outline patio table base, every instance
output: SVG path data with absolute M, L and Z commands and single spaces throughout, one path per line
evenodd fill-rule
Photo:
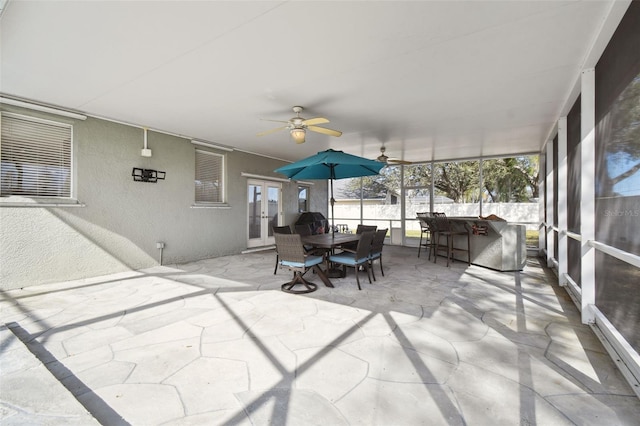
M 326 275 L 330 278 L 344 278 L 346 275 L 346 271 L 343 270 L 338 268 L 333 268 L 326 271 Z

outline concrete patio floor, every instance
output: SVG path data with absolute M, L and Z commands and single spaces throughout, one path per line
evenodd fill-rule
M 336 288 L 326 288 L 315 275 L 307 274 L 320 288 L 307 296 L 282 293 L 279 286 L 290 278 L 286 270 L 273 275 L 275 256 L 272 251 L 224 257 L 94 278 L 0 292 L 0 424 L 83 425 L 87 424 L 178 425 L 219 424 L 270 425 L 637 425 L 640 421 L 640 401 L 588 326 L 581 324 L 579 312 L 555 279 L 534 257 L 521 273 L 501 273 L 455 262 L 450 268 L 416 257 L 417 249 L 385 245 L 383 261 L 386 274 L 371 285 L 364 279 L 363 290 L 358 292 L 352 270 L 346 279 L 332 279 Z

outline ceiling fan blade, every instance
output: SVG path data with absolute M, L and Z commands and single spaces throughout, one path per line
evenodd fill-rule
M 414 164 L 411 162 L 402 160 L 394 159 L 388 159 L 387 162 L 389 164 L 394 164 L 405 165 Z
M 311 126 L 311 125 L 324 124 L 329 123 L 329 120 L 325 118 L 319 117 L 318 118 L 314 118 L 305 120 L 301 123 L 304 125 Z
M 307 126 L 308 129 L 312 131 L 332 136 L 338 137 L 342 135 L 342 132 L 335 130 L 330 129 L 316 126 Z
M 289 121 L 283 120 L 264 119 L 259 119 L 262 121 L 278 122 L 281 123 L 289 123 Z
M 284 126 L 264 131 L 257 134 L 257 136 L 262 136 L 277 132 L 278 131 L 280 131 L 285 129 L 289 126 Z

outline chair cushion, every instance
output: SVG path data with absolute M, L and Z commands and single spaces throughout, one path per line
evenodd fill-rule
M 371 259 L 371 260 L 380 258 L 382 253 L 380 252 L 375 252 L 377 253 L 372 253 L 369 255 L 369 259 Z
M 361 264 L 368 261 L 368 257 L 360 259 L 355 260 L 355 253 L 344 252 L 329 256 L 329 260 L 333 262 L 349 265 L 356 265 Z
M 286 261 L 284 260 L 280 261 L 280 264 L 284 266 L 300 268 L 303 267 L 309 267 L 322 263 L 324 257 L 320 256 L 309 256 L 305 258 L 305 263 Z

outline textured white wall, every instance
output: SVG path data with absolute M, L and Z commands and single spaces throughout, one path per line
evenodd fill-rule
M 160 253 L 155 242 L 164 241 L 163 264 L 177 263 L 237 253 L 247 247 L 247 179 L 241 176 L 242 172 L 279 177 L 273 170 L 285 164 L 280 161 L 240 152 L 218 152 L 226 155 L 227 197 L 229 209 L 191 208 L 194 204 L 195 147 L 190 140 L 148 131 L 148 144 L 153 154 L 151 158 L 140 157 L 143 141 L 142 129 L 91 118 L 79 121 L 3 105 L 2 110 L 74 124 L 75 198 L 85 207 L 26 207 L 13 205 L 7 196 L 0 200 L 0 288 L 6 289 L 59 281 L 77 279 L 158 265 Z M 297 217 L 297 183 L 283 183 L 283 206 L 286 222 L 293 223 Z M 167 172 L 166 180 L 155 183 L 134 182 L 130 174 L 133 167 L 149 168 Z M 326 214 L 327 182 L 316 181 L 311 190 L 311 207 Z

